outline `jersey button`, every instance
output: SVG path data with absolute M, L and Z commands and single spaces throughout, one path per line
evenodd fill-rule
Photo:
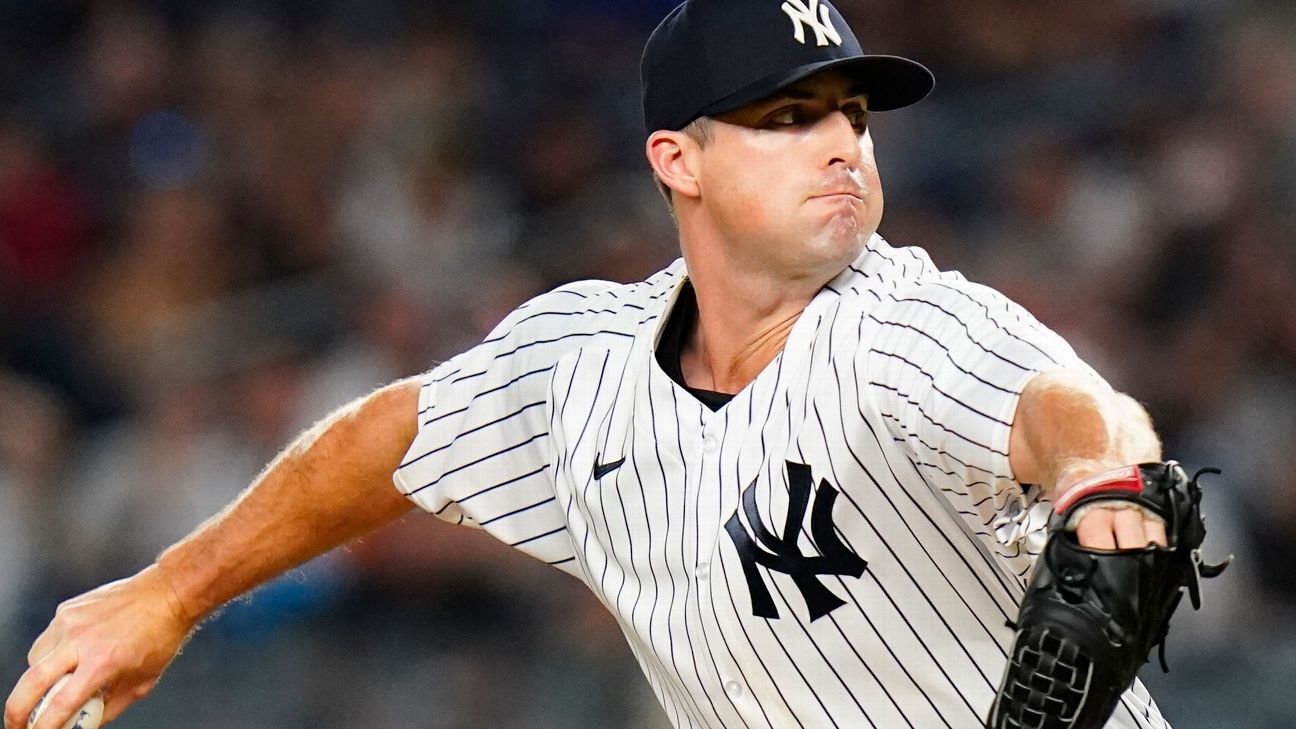
M 740 697 L 743 691 L 742 685 L 737 680 L 729 680 L 724 683 L 724 689 L 727 695 L 732 698 L 736 698 Z
M 716 451 L 718 447 L 718 441 L 715 436 L 707 435 L 702 442 L 702 446 L 704 453 L 712 453 Z
M 709 562 L 704 562 L 699 563 L 695 568 L 695 575 L 698 580 L 705 581 L 709 576 Z

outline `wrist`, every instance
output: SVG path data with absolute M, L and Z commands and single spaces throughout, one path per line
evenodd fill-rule
M 1077 503 L 1093 495 L 1108 495 L 1121 493 L 1134 494 L 1142 493 L 1143 481 L 1140 465 L 1124 465 L 1090 473 L 1070 483 L 1064 490 L 1060 490 L 1054 501 L 1054 510 L 1060 514 L 1064 513 Z
M 1058 501 L 1082 481 L 1091 477 L 1127 465 L 1108 459 L 1070 458 L 1062 461 L 1056 471 L 1056 476 L 1053 480 L 1053 487 L 1051 493 L 1051 500 Z
M 217 606 L 209 606 L 200 598 L 206 591 L 202 589 L 197 575 L 191 570 L 185 568 L 172 548 L 160 556 L 156 563 L 144 569 L 138 576 L 149 581 L 162 596 L 177 619 L 191 629 L 196 626 Z

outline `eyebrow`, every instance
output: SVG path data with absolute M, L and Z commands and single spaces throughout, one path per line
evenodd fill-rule
M 813 92 L 799 90 L 794 87 L 779 92 L 775 95 L 766 99 L 766 103 L 788 100 L 799 101 L 811 101 L 817 98 Z M 867 95 L 863 84 L 858 84 L 848 89 L 845 97 L 847 101 L 866 101 Z

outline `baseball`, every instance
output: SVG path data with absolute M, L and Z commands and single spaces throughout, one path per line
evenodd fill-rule
M 63 725 L 62 729 L 99 729 L 104 713 L 104 703 L 101 695 L 96 694 L 83 705 L 78 712 L 74 715 Z M 70 678 L 70 674 L 59 679 L 42 698 L 30 715 L 27 724 L 27 729 L 32 729 L 50 701 L 61 689 Z

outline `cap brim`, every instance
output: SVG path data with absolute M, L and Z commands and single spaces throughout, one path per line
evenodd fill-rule
M 857 80 L 867 97 L 867 108 L 871 111 L 888 111 L 914 104 L 926 97 L 934 87 L 935 82 L 933 73 L 920 63 L 903 57 L 886 55 L 866 55 L 805 65 L 766 77 L 708 106 L 698 116 L 714 116 L 732 111 L 774 95 L 780 90 L 818 73 L 830 70 L 839 71 Z

